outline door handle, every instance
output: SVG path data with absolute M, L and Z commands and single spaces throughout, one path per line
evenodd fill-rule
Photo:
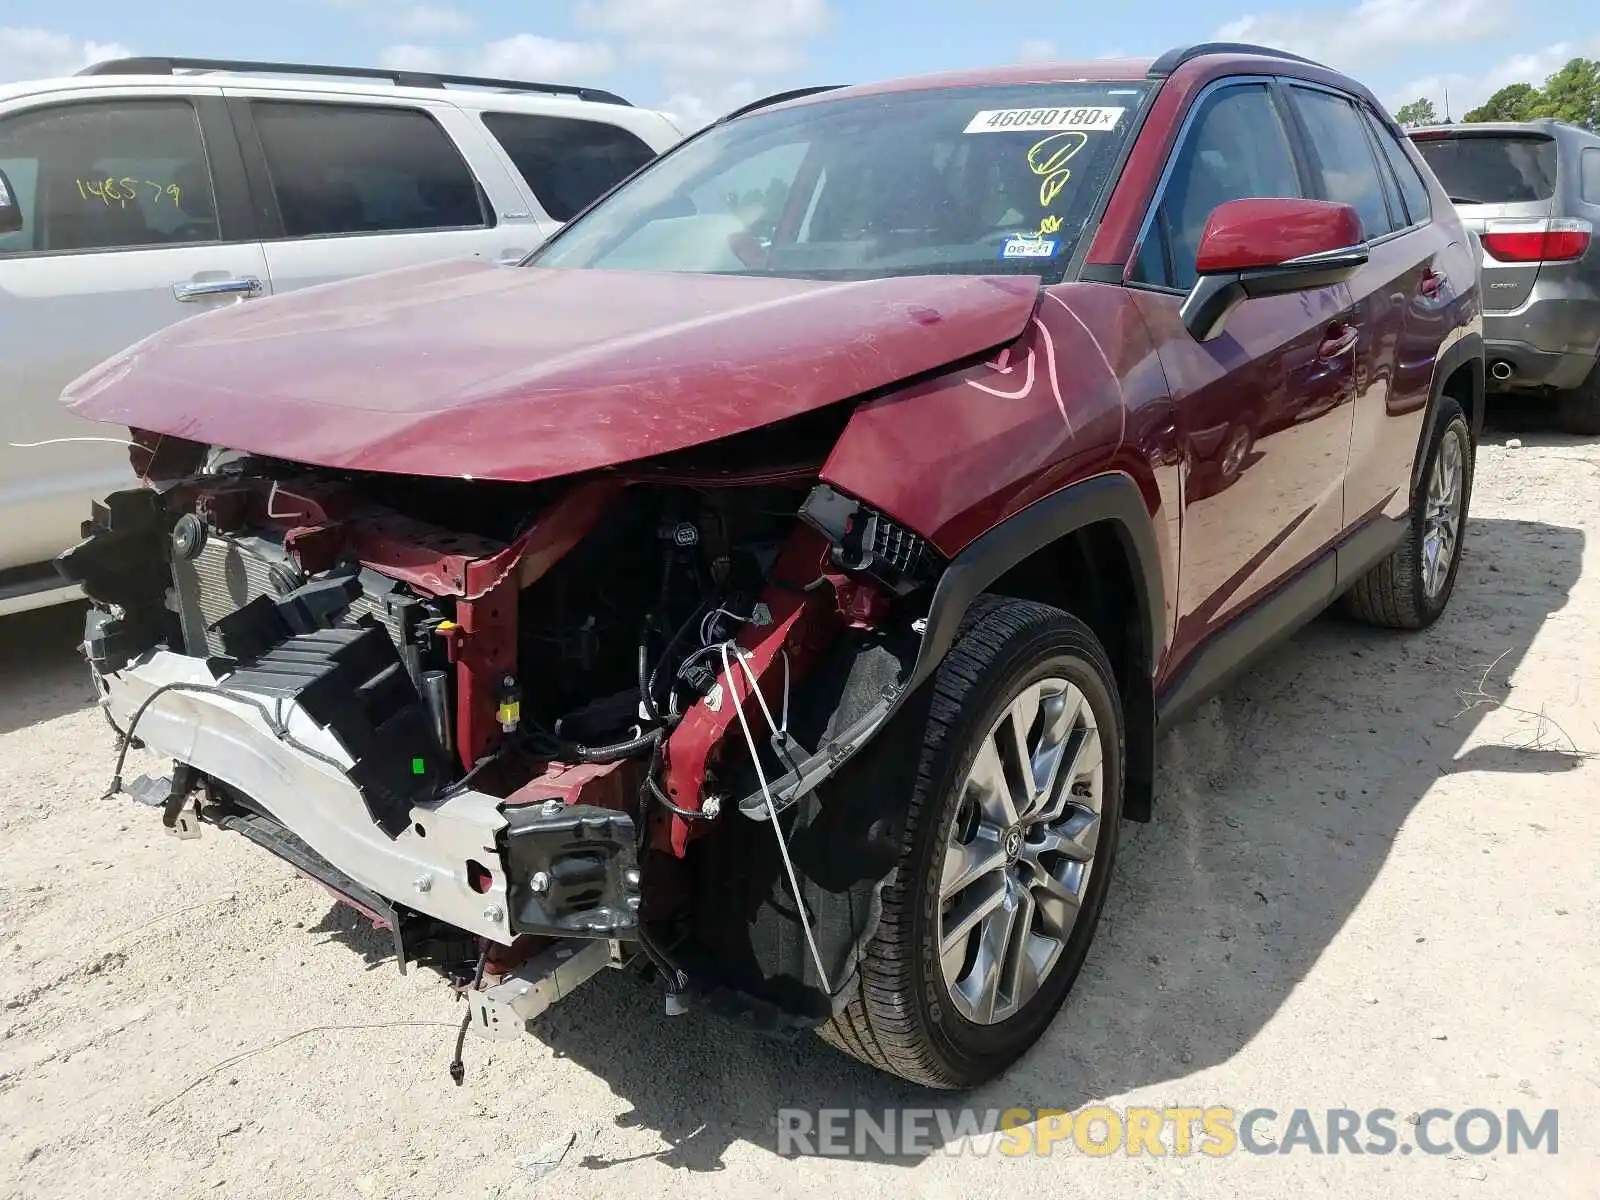
M 1321 343 L 1318 350 L 1318 358 L 1327 359 L 1337 358 L 1355 346 L 1359 333 L 1356 326 L 1345 324 L 1339 324 L 1330 327 L 1325 338 Z
M 227 295 L 254 295 L 262 291 L 263 286 L 260 279 L 253 277 L 211 281 L 197 281 L 174 283 L 172 289 L 175 299 L 181 302 L 193 302 L 211 297 Z
M 496 261 L 499 266 L 515 266 L 527 256 L 528 251 L 521 249 L 509 249 L 501 252 Z

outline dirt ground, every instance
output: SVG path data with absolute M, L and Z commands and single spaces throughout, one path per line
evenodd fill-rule
M 435 974 L 398 975 L 385 942 L 311 884 L 237 836 L 210 830 L 192 843 L 164 838 L 155 812 L 101 797 L 113 749 L 73 651 L 76 611 L 0 619 L 0 1196 L 550 1196 L 881 1195 L 970 1196 L 1022 1185 L 1056 1195 L 1277 1198 L 1336 1189 L 1343 1196 L 1600 1196 L 1600 813 L 1600 445 L 1498 426 L 1485 437 L 1462 573 L 1450 613 L 1429 633 L 1396 637 L 1325 617 L 1165 740 L 1155 824 L 1129 827 L 1101 934 L 1075 991 L 1043 1043 L 1003 1080 L 966 1099 L 976 1109 L 1097 1104 L 1292 1109 L 1560 1109 L 1558 1155 L 1087 1157 L 1069 1147 L 1050 1158 L 990 1159 L 958 1154 L 843 1160 L 779 1156 L 773 1128 L 777 1109 L 950 1105 L 857 1067 L 812 1038 L 776 1042 L 702 1012 L 667 1021 L 652 990 L 608 971 L 517 1043 L 468 1042 L 463 1087 L 446 1076 L 460 1012 Z

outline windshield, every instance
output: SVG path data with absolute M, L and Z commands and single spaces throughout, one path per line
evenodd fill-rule
M 756 113 L 711 129 L 660 159 L 570 225 L 526 261 L 537 266 L 857 279 L 916 274 L 1028 274 L 1059 278 L 1086 225 L 1146 90 L 1145 84 L 1069 83 L 893 93 L 826 101 Z

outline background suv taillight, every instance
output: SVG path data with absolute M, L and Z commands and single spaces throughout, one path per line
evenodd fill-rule
M 1481 240 L 1486 253 L 1501 262 L 1548 262 L 1571 261 L 1581 258 L 1587 251 L 1593 232 L 1590 222 L 1578 219 L 1530 219 L 1489 221 Z

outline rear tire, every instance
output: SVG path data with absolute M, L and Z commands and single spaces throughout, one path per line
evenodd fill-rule
M 1449 601 L 1459 568 L 1473 481 L 1473 443 L 1467 420 L 1458 402 L 1446 396 L 1440 401 L 1418 486 L 1412 500 L 1405 540 L 1390 556 L 1373 567 L 1344 595 L 1344 609 L 1357 618 L 1382 627 L 1415 630 L 1431 625 L 1441 615 Z
M 986 596 L 976 602 L 937 674 L 924 743 L 895 871 L 884 888 L 882 916 L 845 1009 L 819 1031 L 829 1043 L 872 1066 L 936 1089 L 973 1087 L 1000 1073 L 1039 1039 L 1065 999 L 1089 949 L 1111 877 L 1123 798 L 1124 721 L 1113 672 L 1105 652 L 1089 627 L 1064 612 L 1036 603 Z
M 1577 388 L 1560 394 L 1557 401 L 1557 413 L 1559 426 L 1565 432 L 1586 436 L 1600 435 L 1600 362 Z

